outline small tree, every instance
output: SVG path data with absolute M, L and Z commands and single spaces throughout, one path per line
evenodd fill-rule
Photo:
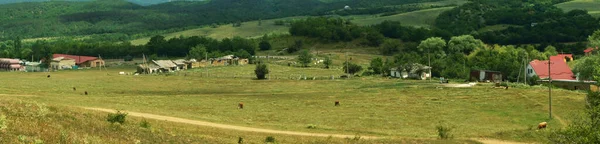
M 326 69 L 329 69 L 332 64 L 332 60 L 329 56 L 327 57 L 326 57 L 323 63 L 324 64 Z
M 121 124 L 125 123 L 125 118 L 126 120 L 127 113 L 122 113 L 121 111 L 117 111 L 117 113 L 112 113 L 108 114 L 107 119 L 107 121 L 111 123 L 112 124 L 116 122 Z
M 345 62 L 344 65 L 343 69 L 345 73 L 350 74 L 354 74 L 359 72 L 362 71 L 362 66 L 351 63 Z
M 204 59 L 206 57 L 207 51 L 205 46 L 203 45 L 198 45 L 190 49 L 189 54 L 188 52 L 188 56 L 191 60 L 192 58 L 195 59 Z
M 263 51 L 270 50 L 272 47 L 269 41 L 265 40 L 262 40 L 259 44 L 260 51 L 261 50 Z
M 370 67 L 368 69 L 372 71 L 374 75 L 375 74 L 382 74 L 383 72 L 383 70 L 384 64 L 382 59 L 378 57 L 378 58 L 373 59 L 370 64 Z
M 269 72 L 267 65 L 261 62 L 258 62 L 258 64 L 256 66 L 255 72 L 257 79 L 262 80 L 262 79 L 266 79 L 266 76 Z
M 295 43 L 287 49 L 288 54 L 289 53 L 293 53 L 301 49 L 302 49 L 303 45 L 303 41 L 302 40 L 299 40 L 295 41 Z
M 308 63 L 309 65 L 312 60 L 313 56 L 313 55 L 309 53 L 309 51 L 307 50 L 303 50 L 305 51 L 302 51 L 298 57 L 297 61 L 301 64 L 302 64 L 303 67 L 308 67 Z

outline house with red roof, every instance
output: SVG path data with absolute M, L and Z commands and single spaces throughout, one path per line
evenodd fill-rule
M 53 54 L 53 58 L 58 58 L 60 57 L 68 59 L 72 59 L 76 62 L 75 63 L 77 66 L 86 68 L 88 67 L 92 68 L 104 65 L 105 63 L 103 60 L 98 58 L 99 57 L 85 56 L 72 55 L 62 54 Z
M 594 48 L 591 47 L 586 49 L 585 48 L 584 52 L 586 56 L 589 56 L 593 54 L 593 50 L 594 51 L 598 50 L 598 47 Z
M 527 76 L 531 77 L 536 75 L 541 79 L 546 79 L 550 76 L 553 80 L 576 80 L 576 77 L 571 70 L 567 64 L 563 59 L 556 58 L 552 59 L 551 57 L 551 60 L 542 61 L 538 60 L 535 60 L 531 61 L 527 67 Z
M 559 54 L 555 56 L 550 56 L 550 60 L 562 60 L 566 62 L 569 62 L 574 60 L 573 57 L 573 55 L 571 54 Z

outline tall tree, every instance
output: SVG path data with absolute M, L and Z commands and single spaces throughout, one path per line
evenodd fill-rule
M 383 72 L 383 68 L 384 64 L 382 58 L 379 57 L 372 59 L 370 63 L 370 67 L 367 69 L 372 70 L 373 74 L 382 74 Z
M 198 45 L 190 49 L 190 50 L 188 54 L 188 58 L 193 59 L 199 60 L 204 59 L 205 59 L 207 55 L 207 51 L 205 46 L 203 45 Z
M 592 47 L 600 47 L 600 29 L 598 30 L 596 30 L 593 34 L 588 37 L 589 46 Z
M 441 56 L 445 55 L 444 51 L 443 50 L 446 45 L 446 41 L 439 37 L 432 37 L 422 41 L 417 48 L 422 52 L 424 52 L 427 54 L 428 62 L 428 66 L 431 67 L 431 59 L 432 55 L 441 55 Z M 431 73 L 431 69 L 430 68 L 429 73 Z M 430 79 L 431 81 L 431 76 Z
M 481 40 L 477 39 L 470 35 L 462 35 L 460 36 L 456 36 L 451 38 L 449 42 L 448 40 L 448 50 L 452 52 L 456 52 L 463 53 L 467 55 L 471 53 L 474 50 L 478 48 L 482 48 L 486 46 L 485 45 Z

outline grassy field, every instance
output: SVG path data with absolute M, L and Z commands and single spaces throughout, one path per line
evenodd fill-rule
M 395 21 L 400 21 L 404 25 L 422 27 L 428 27 L 432 25 L 439 14 L 443 12 L 451 9 L 455 7 L 443 7 L 441 8 L 436 8 L 417 11 L 399 14 L 390 16 L 378 17 L 367 18 L 361 19 L 357 19 L 352 22 L 354 22 L 360 25 L 371 25 L 380 23 L 386 20 Z
M 347 80 L 292 80 L 284 78 L 260 81 L 239 77 L 234 78 L 235 74 L 244 75 L 251 75 L 254 65 L 245 66 L 215 67 L 205 70 L 200 69 L 165 75 L 148 75 L 138 76 L 118 75 L 118 71 L 131 71 L 135 69 L 111 69 L 107 71 L 90 70 L 53 72 L 50 79 L 45 77 L 50 73 L 2 73 L 4 85 L 0 89 L 3 99 L 7 98 L 47 104 L 59 107 L 93 107 L 119 109 L 243 126 L 293 131 L 378 136 L 393 138 L 421 138 L 434 139 L 438 136 L 435 127 L 439 125 L 449 125 L 454 127 L 453 134 L 460 139 L 479 137 L 497 137 L 525 141 L 537 141 L 516 136 L 505 137 L 498 133 L 516 131 L 532 132 L 531 128 L 541 121 L 550 122 L 550 129 L 559 128 L 568 122 L 569 117 L 574 111 L 583 109 L 584 93 L 561 90 L 554 90 L 553 103 L 555 119 L 548 121 L 546 89 L 542 88 L 531 88 L 493 89 L 488 86 L 479 86 L 471 88 L 438 88 L 438 84 L 425 81 L 415 81 L 391 79 L 375 77 L 359 77 Z M 326 70 L 318 68 L 300 69 L 277 65 L 269 65 L 273 75 L 290 75 L 294 74 L 317 75 L 341 75 L 341 70 Z M 239 102 L 245 103 L 246 107 L 242 110 L 236 109 Z M 337 99 L 342 103 L 338 108 L 332 105 Z M 226 140 L 237 136 L 225 134 Z M 313 129 L 308 129 L 309 124 L 317 127 Z M 83 91 L 88 91 L 90 95 L 83 95 Z M 77 91 L 73 91 L 71 87 L 77 87 Z M 209 71 L 209 78 L 204 72 Z M 257 139 L 265 135 L 257 135 Z
M 600 17 L 600 0 L 572 0 L 574 1 L 564 2 L 566 3 L 557 4 L 556 6 L 566 11 L 569 11 L 575 9 L 581 9 L 586 10 L 593 16 L 597 18 Z

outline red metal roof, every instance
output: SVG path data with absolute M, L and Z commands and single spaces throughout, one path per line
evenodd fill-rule
M 573 58 L 572 54 L 559 54 L 555 56 L 550 56 L 550 60 L 554 61 L 555 60 L 563 60 L 567 57 L 571 59 L 573 59 Z
M 563 59 L 552 59 L 554 60 L 550 60 L 551 64 L 551 79 L 569 80 L 573 80 L 577 79 L 575 78 L 573 73 L 567 64 Z M 548 78 L 548 61 L 543 61 L 535 60 L 531 62 L 530 61 L 531 68 L 532 67 L 539 78 L 543 79 Z
M 96 60 L 98 59 L 97 57 L 85 56 L 70 55 L 64 54 L 53 54 L 53 58 L 62 57 L 68 58 L 75 59 L 76 63 L 76 64 L 80 64 L 88 61 Z
M 584 53 L 588 53 L 596 49 L 599 49 L 597 48 L 590 48 L 592 47 L 586 49 L 585 48 Z

